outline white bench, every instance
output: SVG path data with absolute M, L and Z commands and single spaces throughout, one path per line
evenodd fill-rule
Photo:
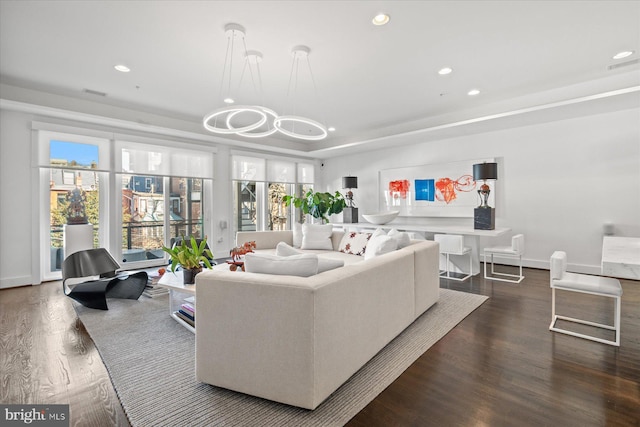
M 551 257 L 551 272 L 550 285 L 552 289 L 552 320 L 549 329 L 552 331 L 566 334 L 594 341 L 616 346 L 620 346 L 620 328 L 622 287 L 617 279 L 582 274 L 566 272 L 567 260 L 566 253 L 561 251 L 555 251 Z M 561 290 L 595 295 L 614 299 L 615 303 L 614 310 L 614 326 L 579 319 L 556 314 L 556 290 Z M 615 331 L 615 341 L 604 339 L 559 328 L 555 326 L 556 320 L 563 320 Z

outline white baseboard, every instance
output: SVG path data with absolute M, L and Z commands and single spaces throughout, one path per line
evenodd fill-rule
M 567 267 L 568 271 L 579 273 L 595 275 L 601 275 L 601 269 L 600 264 L 596 266 L 592 265 L 569 263 Z M 550 260 L 539 260 L 523 258 L 523 266 L 526 267 L 546 270 L 550 270 Z M 517 263 L 510 259 L 506 259 L 496 258 L 496 264 L 517 266 Z
M 0 279 L 0 289 L 10 288 L 15 287 L 30 285 L 34 284 L 32 280 L 31 276 L 23 276 L 19 277 L 6 278 Z

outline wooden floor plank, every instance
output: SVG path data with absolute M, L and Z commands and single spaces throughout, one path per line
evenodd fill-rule
M 519 285 L 489 281 L 477 276 L 465 283 L 441 280 L 441 287 L 486 295 L 490 298 L 422 356 L 390 386 L 349 422 L 350 426 L 640 426 L 640 282 L 623 280 L 622 327 L 622 346 L 618 348 L 550 332 L 551 292 L 548 285 L 549 271 L 525 269 L 526 279 Z M 59 281 L 36 286 L 0 290 L 0 400 L 4 403 L 69 403 L 71 410 L 71 426 L 129 426 L 128 422 L 98 353 L 82 324 L 78 321 L 70 299 L 62 293 Z M 568 311 L 588 313 L 597 321 L 612 321 L 612 306 L 600 300 L 575 294 L 559 298 Z

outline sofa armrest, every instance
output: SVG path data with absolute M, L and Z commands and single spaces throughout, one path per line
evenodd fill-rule
M 415 263 L 414 273 L 415 293 L 415 318 L 418 317 L 439 300 L 439 295 L 440 282 L 439 273 L 439 243 L 432 241 L 412 241 L 412 244 L 400 250 L 413 252 Z
M 281 231 L 258 231 L 236 232 L 236 245 L 240 246 L 247 242 L 256 241 L 256 249 L 272 249 L 276 247 L 279 242 L 284 242 L 290 245 L 293 245 L 293 232 L 290 230 L 285 230 Z

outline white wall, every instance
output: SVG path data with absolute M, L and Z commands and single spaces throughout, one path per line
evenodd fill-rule
M 0 247 L 0 288 L 31 283 L 32 267 L 32 240 L 34 236 L 32 230 L 32 214 L 33 210 L 31 190 L 32 185 L 31 152 L 31 136 L 30 123 L 32 116 L 26 114 L 9 111 L 0 110 L 0 201 Z
M 497 225 L 512 228 L 514 233 L 525 233 L 527 242 L 526 265 L 547 268 L 550 254 L 557 249 L 567 250 L 571 267 L 578 271 L 598 274 L 601 252 L 602 225 L 612 221 L 617 235 L 640 236 L 640 110 L 636 108 L 603 114 L 462 137 L 398 147 L 327 159 L 320 171 L 321 187 L 328 191 L 341 190 L 341 177 L 350 174 L 359 177 L 359 188 L 354 190 L 356 203 L 362 213 L 378 210 L 378 171 L 382 169 L 450 162 L 495 156 L 499 163 L 499 178 L 496 189 Z M 31 194 L 33 170 L 31 166 L 31 120 L 48 120 L 28 113 L 0 110 L 0 256 L 0 288 L 37 282 L 38 278 L 32 274 L 39 237 L 32 227 L 32 218 L 36 207 Z M 229 148 L 220 144 L 216 160 L 215 200 L 212 215 L 214 252 L 223 255 L 234 242 L 231 230 L 231 189 L 229 179 Z M 494 240 L 482 239 L 481 244 L 507 243 L 506 237 Z M 414 218 L 415 222 L 445 220 L 441 218 Z M 220 230 L 219 220 L 226 220 L 230 227 Z M 471 217 L 452 221 L 471 224 Z
M 496 183 L 496 226 L 510 227 L 514 233 L 525 233 L 526 244 L 525 265 L 547 269 L 550 255 L 555 250 L 567 250 L 570 266 L 576 271 L 598 274 L 600 270 L 601 248 L 604 222 L 613 222 L 616 235 L 640 237 L 640 109 L 620 111 L 443 140 L 326 159 L 322 170 L 323 186 L 329 192 L 341 188 L 341 176 L 353 175 L 358 177 L 358 189 L 353 193 L 360 214 L 379 210 L 378 171 L 383 169 L 495 157 L 499 164 L 499 179 Z M 473 219 L 411 218 L 413 222 L 452 222 L 472 225 Z M 510 235 L 495 239 L 483 238 L 480 245 L 508 244 Z

